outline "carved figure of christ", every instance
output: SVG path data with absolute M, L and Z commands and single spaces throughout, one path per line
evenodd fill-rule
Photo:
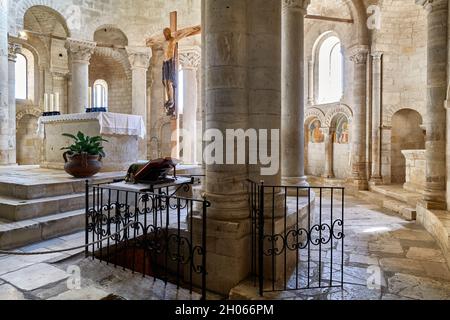
M 185 38 L 199 34 L 202 31 L 200 26 L 189 27 L 178 31 L 176 29 L 176 13 L 171 13 L 171 22 L 172 28 L 164 28 L 162 36 L 151 38 L 146 40 L 146 45 L 150 47 L 157 45 L 163 46 L 164 58 L 162 69 L 162 81 L 164 85 L 166 94 L 165 107 L 167 115 L 171 116 L 175 116 L 175 88 L 177 84 L 177 45 L 179 41 Z

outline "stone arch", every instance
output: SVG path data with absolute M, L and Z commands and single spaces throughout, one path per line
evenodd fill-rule
M 331 162 L 329 166 L 334 177 L 340 179 L 347 179 L 351 174 L 351 151 L 352 133 L 349 115 L 343 112 L 334 112 L 330 122 L 330 128 L 329 132 L 330 136 L 329 143 L 330 153 L 329 157 Z
M 38 123 L 37 119 L 41 116 L 41 110 L 34 107 L 31 107 L 20 112 L 16 116 L 17 125 L 16 134 L 17 160 L 18 165 L 35 165 L 40 164 L 42 148 L 42 140 L 38 133 Z
M 407 107 L 399 105 L 390 105 L 384 110 L 383 121 L 383 125 L 387 127 L 391 127 L 392 125 L 392 119 L 395 114 L 402 110 L 413 110 L 419 113 L 422 118 L 424 122 L 425 118 L 423 111 L 419 108 L 411 107 Z
M 333 127 L 333 121 L 336 117 L 337 116 L 341 115 L 345 115 L 350 123 L 352 122 L 353 118 L 353 112 L 350 107 L 344 104 L 337 104 L 326 112 L 325 117 L 324 126 L 329 127 Z
M 126 75 L 128 79 L 131 79 L 132 74 L 131 69 L 131 65 L 128 59 L 128 56 L 125 51 L 122 50 L 120 51 L 116 49 L 105 47 L 96 47 L 94 51 L 94 55 L 95 54 L 102 57 L 109 57 L 116 61 L 117 62 L 123 67 L 123 70 Z
M 96 42 L 98 42 L 98 41 L 95 37 L 96 33 L 102 30 L 113 30 L 117 32 L 122 36 L 126 43 L 122 44 L 125 46 L 128 46 L 129 38 L 122 28 L 121 28 L 116 24 L 106 23 L 108 24 L 103 24 L 97 27 L 94 31 L 92 35 L 92 39 Z M 107 43 L 110 44 L 114 44 L 112 43 Z
M 19 31 L 24 29 L 24 18 L 27 11 L 31 8 L 37 6 L 41 6 L 47 8 L 59 16 L 62 20 L 64 22 L 63 25 L 65 28 L 69 38 L 72 32 L 67 23 L 71 18 L 69 9 L 71 6 L 68 7 L 63 1 L 43 0 L 18 0 L 13 6 L 15 21 L 14 25 L 15 29 L 10 31 L 11 33 L 17 35 Z
M 317 118 L 323 124 L 325 124 L 325 114 L 321 109 L 313 107 L 314 108 L 308 108 L 305 112 L 305 125 L 309 124 L 310 123 L 312 119 Z
M 424 131 L 422 128 L 423 118 L 419 112 L 411 108 L 402 108 L 394 114 L 392 118 L 391 139 L 390 143 L 391 147 L 390 157 L 391 169 L 391 182 L 395 184 L 406 182 L 406 161 L 402 151 L 407 150 L 425 150 L 425 136 Z
M 16 113 L 16 122 L 18 123 L 23 117 L 27 115 L 31 115 L 37 118 L 39 118 L 42 114 L 43 111 L 40 109 L 34 106 L 31 106 L 27 108 Z

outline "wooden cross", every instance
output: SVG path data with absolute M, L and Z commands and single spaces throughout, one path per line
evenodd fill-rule
M 175 11 L 170 13 L 170 28 L 172 39 L 176 41 L 173 47 L 174 73 L 173 77 L 175 78 L 174 84 L 172 88 L 170 88 L 170 99 L 166 101 L 173 101 L 170 111 L 169 111 L 173 118 L 177 119 L 177 100 L 178 90 L 177 86 L 178 82 L 179 61 L 178 52 L 178 41 L 185 38 L 199 34 L 201 31 L 201 27 L 199 26 L 185 28 L 181 30 L 178 30 L 177 12 Z M 159 46 L 163 45 L 167 41 L 164 34 L 162 33 L 158 35 L 153 37 L 146 40 L 146 45 L 150 47 Z

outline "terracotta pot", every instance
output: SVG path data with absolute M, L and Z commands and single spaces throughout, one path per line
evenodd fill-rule
M 63 155 L 65 162 L 64 168 L 66 172 L 74 177 L 79 178 L 87 178 L 92 176 L 96 174 L 101 170 L 102 166 L 102 155 L 88 155 L 87 153 L 71 155 L 69 152 L 65 152 Z

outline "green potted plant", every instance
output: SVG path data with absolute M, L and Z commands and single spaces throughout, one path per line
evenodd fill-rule
M 85 178 L 90 177 L 98 173 L 102 167 L 102 158 L 105 157 L 104 149 L 101 142 L 109 142 L 100 136 L 91 137 L 85 136 L 82 132 L 78 132 L 76 136 L 71 134 L 65 133 L 61 135 L 68 137 L 74 140 L 73 144 L 60 149 L 62 150 L 66 150 L 63 155 L 65 166 L 64 168 L 67 173 L 77 178 Z

